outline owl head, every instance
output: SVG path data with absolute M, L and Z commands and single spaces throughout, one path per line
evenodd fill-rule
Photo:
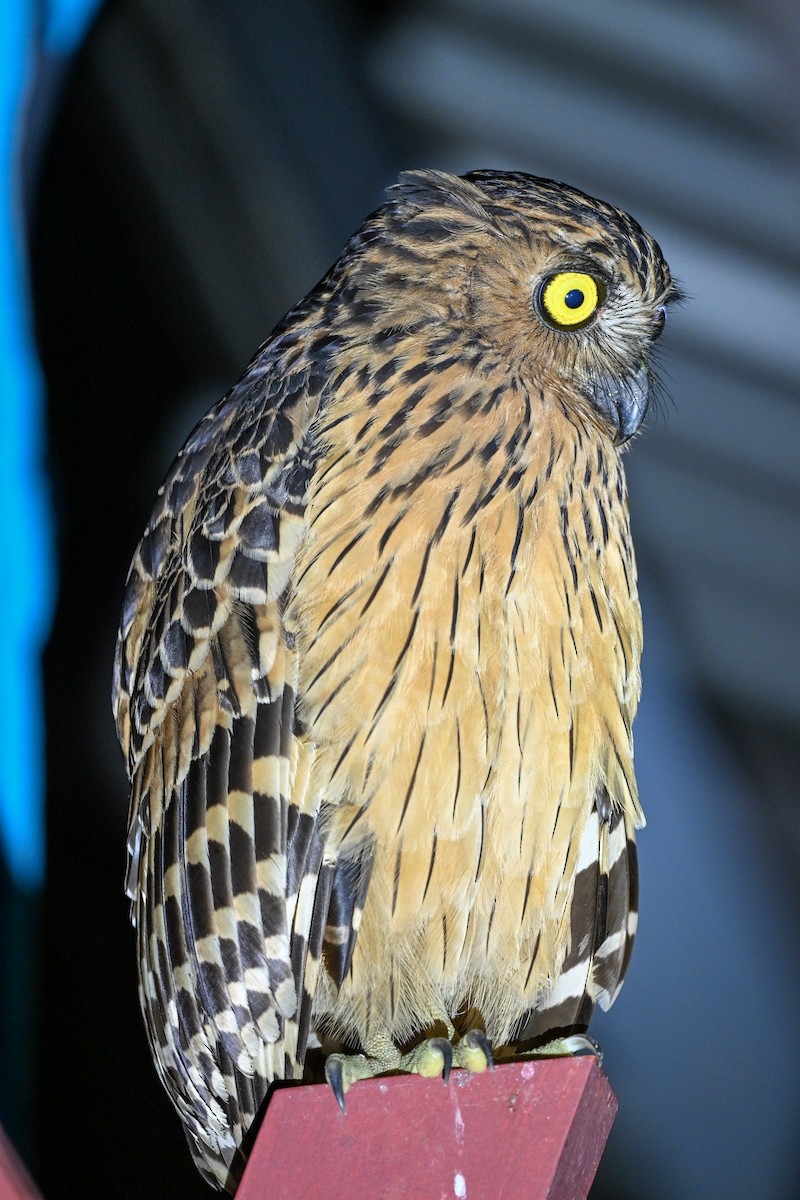
M 359 294 L 355 305 L 373 329 L 416 332 L 433 331 L 469 360 L 497 356 L 527 389 L 601 426 L 619 446 L 633 435 L 644 420 L 652 390 L 651 350 L 665 325 L 667 306 L 679 295 L 658 245 L 629 214 L 567 185 L 521 173 L 481 170 L 459 177 L 435 170 L 404 171 L 389 192 L 389 200 L 364 226 L 353 249 L 349 287 Z

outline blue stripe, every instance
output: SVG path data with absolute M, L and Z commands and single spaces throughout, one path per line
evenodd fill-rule
M 43 46 L 45 51 L 61 57 L 68 57 L 77 49 L 87 32 L 92 19 L 100 4 L 100 0 L 50 0 L 45 9 L 43 36 Z
M 38 887 L 44 874 L 44 745 L 41 656 L 51 619 L 55 590 L 54 550 L 48 490 L 44 470 L 44 387 L 32 339 L 27 267 L 22 249 L 18 141 L 30 71 L 35 64 L 36 2 L 14 1 L 0 4 L 0 848 L 14 881 L 22 887 Z M 53 0 L 45 12 L 44 37 L 46 52 L 66 56 L 76 47 L 97 7 L 97 0 Z

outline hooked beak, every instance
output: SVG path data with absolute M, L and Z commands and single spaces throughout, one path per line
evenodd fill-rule
M 616 429 L 614 441 L 616 445 L 622 445 L 634 435 L 642 423 L 647 412 L 649 396 L 649 376 L 647 367 L 643 365 L 634 376 L 623 378 L 606 378 L 595 381 L 590 388 L 589 397 L 602 414 L 610 420 Z

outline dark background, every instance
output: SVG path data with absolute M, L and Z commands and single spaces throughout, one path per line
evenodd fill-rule
M 642 924 L 631 974 L 617 1006 L 595 1026 L 622 1106 L 593 1197 L 798 1196 L 797 872 L 800 697 L 796 632 L 800 586 L 797 528 L 800 495 L 798 159 L 797 18 L 793 7 L 532 0 L 457 0 L 412 4 L 174 0 L 117 0 L 107 3 L 61 84 L 30 173 L 30 254 L 38 344 L 47 384 L 49 467 L 57 524 L 60 583 L 54 625 L 44 661 L 47 731 L 47 878 L 38 902 L 4 891 L 8 1052 L 2 1112 L 48 1200 L 106 1192 L 122 1199 L 210 1195 L 192 1168 L 179 1126 L 152 1069 L 137 1008 L 133 937 L 122 892 L 126 786 L 109 709 L 110 666 L 124 576 L 158 484 L 192 422 L 233 382 L 277 318 L 318 279 L 400 168 L 513 167 L 564 179 L 630 209 L 657 238 L 691 298 L 665 335 L 664 377 L 672 397 L 627 459 L 646 623 L 645 699 L 636 732 L 640 785 L 650 827 L 642 833 Z M 32 986 L 14 989 L 26 961 Z

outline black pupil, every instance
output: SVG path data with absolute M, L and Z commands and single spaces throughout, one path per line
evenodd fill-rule
M 577 309 L 584 303 L 585 297 L 583 292 L 577 288 L 572 288 L 566 295 L 564 299 L 565 305 L 571 309 Z

